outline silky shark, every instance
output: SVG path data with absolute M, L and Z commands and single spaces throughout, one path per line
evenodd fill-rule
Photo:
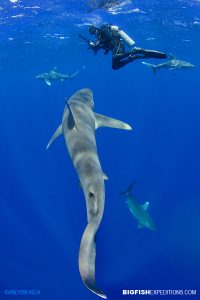
M 62 123 L 55 132 L 47 146 L 47 150 L 51 144 L 59 135 L 63 134 L 66 146 L 79 178 L 86 199 L 87 215 L 87 219 L 88 223 L 82 237 L 79 252 L 79 270 L 82 279 L 87 288 L 99 296 L 106 299 L 107 297 L 104 292 L 97 288 L 95 282 L 95 258 L 96 254 L 95 247 L 95 236 L 103 215 L 105 196 L 104 180 L 108 179 L 102 170 L 98 156 L 95 135 L 95 129 L 103 126 L 121 129 L 129 130 L 133 129 L 129 125 L 120 121 L 93 112 L 94 107 L 93 94 L 90 89 L 81 89 L 70 98 L 65 107 L 62 120 Z
M 35 78 L 39 79 L 44 80 L 45 83 L 50 86 L 52 81 L 57 80 L 63 81 L 67 79 L 71 79 L 75 77 L 77 74 L 78 76 L 79 71 L 78 69 L 75 73 L 71 74 L 62 74 L 57 72 L 57 67 L 55 67 L 49 72 L 43 73 L 41 74 L 36 76 Z
M 149 63 L 143 62 L 141 63 L 147 66 L 152 69 L 154 74 L 155 74 L 157 70 L 164 69 L 174 70 L 181 69 L 190 69 L 195 67 L 194 65 L 186 61 L 180 60 L 179 60 L 172 54 L 170 54 L 170 60 L 160 64 L 156 65 L 155 65 Z
M 152 230 L 156 230 L 154 223 L 147 210 L 149 206 L 149 202 L 145 202 L 145 203 L 141 205 L 142 204 L 137 203 L 133 195 L 131 194 L 133 186 L 135 185 L 135 181 L 127 188 L 128 189 L 119 195 L 124 196 L 126 196 L 126 203 L 129 209 L 138 222 L 138 228 L 142 228 L 144 227 L 148 228 Z

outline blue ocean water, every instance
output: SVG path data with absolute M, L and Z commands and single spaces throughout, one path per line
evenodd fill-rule
M 61 136 L 46 152 L 47 142 L 61 121 L 65 100 L 79 89 L 87 87 L 93 90 L 96 112 L 125 121 L 133 127 L 133 132 L 100 127 L 96 133 L 98 151 L 103 170 L 110 179 L 106 182 L 106 199 L 104 216 L 96 238 L 96 283 L 112 300 L 131 299 L 173 299 L 179 296 L 122 296 L 122 289 L 136 290 L 143 289 L 196 290 L 200 294 L 200 234 L 200 183 L 200 118 L 199 84 L 200 72 L 200 4 L 198 0 L 160 1 L 124 1 L 111 8 L 97 8 L 97 1 L 59 0 L 34 0 L 30 1 L 0 0 L 0 71 L 1 87 L 0 91 L 1 105 L 0 113 L 1 135 L 0 160 L 1 169 L 0 234 L 0 299 L 16 298 L 49 300 L 54 299 L 99 299 L 82 284 L 78 268 L 78 254 L 81 238 L 86 225 L 86 215 L 85 200 L 76 174 Z M 104 55 L 101 51 L 95 56 L 78 36 L 79 32 L 87 36 L 89 24 L 101 25 L 105 23 L 116 24 L 134 38 L 136 46 L 172 53 L 179 58 L 193 63 L 196 67 L 191 70 L 173 72 L 161 69 L 156 75 L 138 60 L 117 71 L 111 69 L 111 54 Z M 130 184 L 135 179 L 134 195 L 139 203 L 150 202 L 149 212 L 158 228 L 156 232 L 137 228 L 137 223 L 119 194 Z M 80 73 L 72 81 L 54 82 L 49 86 L 34 77 L 39 74 L 50 71 L 55 65 L 61 73 L 72 73 L 80 68 Z M 5 291 L 14 290 L 40 290 L 40 296 L 8 296 Z M 184 296 L 184 299 L 198 299 L 198 296 Z M 149 59 L 150 64 L 161 62 Z

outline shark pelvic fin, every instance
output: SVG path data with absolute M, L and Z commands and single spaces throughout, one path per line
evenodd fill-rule
M 149 206 L 149 202 L 145 202 L 142 206 L 143 209 L 146 210 L 147 210 Z
M 55 139 L 62 134 L 62 123 L 56 130 L 52 137 L 51 138 L 46 148 L 47 151 L 48 149 Z
M 105 116 L 100 114 L 95 113 L 95 129 L 99 128 L 100 127 L 108 127 L 127 130 L 132 130 L 131 126 L 128 125 L 128 124 L 118 120 L 108 117 Z
M 103 178 L 104 180 L 108 180 L 109 179 L 107 175 L 103 172 Z
M 48 79 L 44 79 L 45 83 L 49 86 L 51 86 L 51 83 Z

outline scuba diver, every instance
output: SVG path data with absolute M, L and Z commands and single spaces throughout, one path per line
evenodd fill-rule
M 125 44 L 130 48 L 136 43 L 128 35 L 117 26 L 107 24 L 100 27 L 95 27 L 97 26 L 91 25 L 88 30 L 90 34 L 95 36 L 96 40 L 94 41 L 90 40 L 79 34 L 79 37 L 83 39 L 88 45 L 88 49 L 92 49 L 96 55 L 100 49 L 104 50 L 104 54 L 107 54 L 110 50 L 112 53 L 112 69 L 116 70 L 121 68 L 127 64 L 136 60 L 137 59 L 156 58 L 163 59 L 168 58 L 166 54 L 158 51 L 145 49 L 136 47 L 132 48 L 130 51 L 126 51 Z

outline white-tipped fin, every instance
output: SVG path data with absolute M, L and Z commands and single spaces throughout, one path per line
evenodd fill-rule
M 47 151 L 48 149 L 55 139 L 62 134 L 62 123 L 57 129 L 51 138 L 46 148 Z
M 100 127 L 108 127 L 127 130 L 132 130 L 131 126 L 128 125 L 128 124 L 118 120 L 108 117 L 105 116 L 100 114 L 95 113 L 95 129 L 99 128 Z
M 146 210 L 147 210 L 149 206 L 149 202 L 145 202 L 142 206 L 143 209 Z
M 49 86 L 51 86 L 51 83 L 48 79 L 44 79 L 45 83 Z

